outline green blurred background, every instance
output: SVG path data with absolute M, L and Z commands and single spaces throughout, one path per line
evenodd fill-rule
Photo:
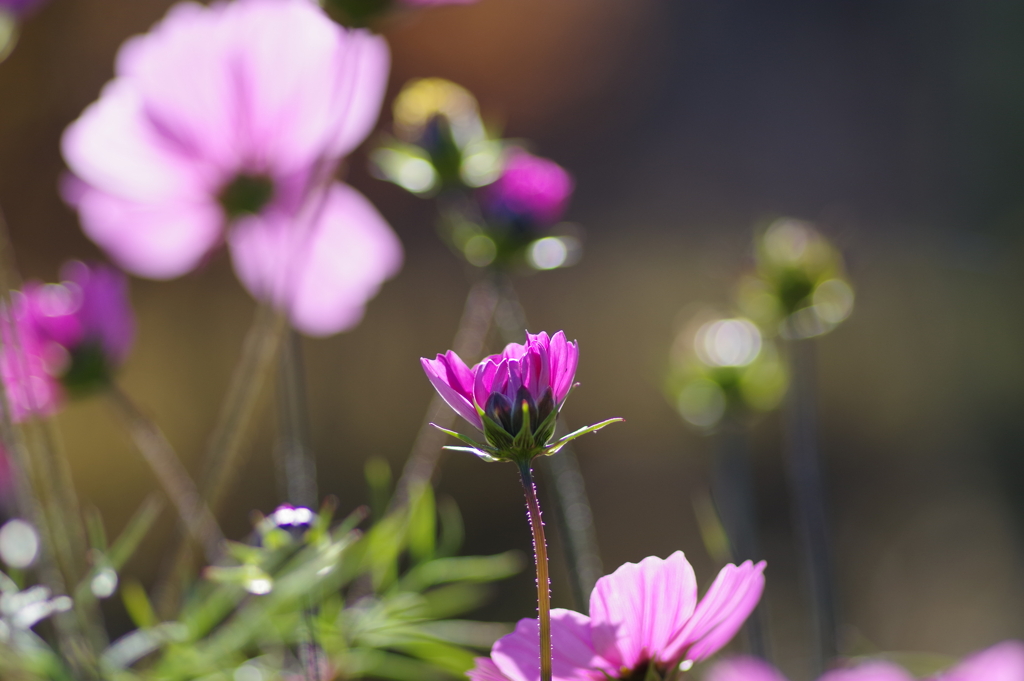
M 847 645 L 856 650 L 920 650 L 958 655 L 1024 633 L 1024 492 L 1024 300 L 1024 5 L 947 0 L 778 0 L 484 0 L 403 17 L 386 29 L 394 57 L 390 93 L 412 76 L 450 77 L 479 96 L 485 116 L 573 171 L 579 186 L 568 217 L 588 230 L 583 260 L 575 267 L 521 279 L 517 284 L 533 330 L 562 328 L 581 343 L 580 383 L 564 412 L 576 425 L 621 415 L 627 422 L 580 441 L 577 449 L 592 499 L 605 568 L 683 548 L 706 585 L 718 567 L 703 548 L 693 512 L 693 495 L 707 490 L 711 441 L 685 425 L 660 392 L 669 348 L 681 315 L 701 303 L 728 305 L 736 278 L 752 266 L 753 224 L 780 213 L 816 221 L 843 251 L 859 297 L 852 318 L 819 342 L 820 428 Z M 363 462 L 371 455 L 385 457 L 398 474 L 432 394 L 417 359 L 449 348 L 468 286 L 464 267 L 435 236 L 433 205 L 367 175 L 365 147 L 350 160 L 349 177 L 386 215 L 406 246 L 405 268 L 369 306 L 363 324 L 347 334 L 305 342 L 313 440 L 323 493 L 338 495 L 345 509 L 367 501 Z M 163 16 L 166 0 L 55 0 L 27 22 L 19 48 L 0 67 L 0 196 L 24 275 L 53 280 L 63 259 L 101 257 L 57 195 L 60 133 L 110 78 L 117 45 Z M 157 419 L 194 473 L 254 308 L 222 253 L 200 272 L 169 283 L 132 280 L 139 342 L 123 373 L 123 384 Z M 759 419 L 752 433 L 772 646 L 784 669 L 799 675 L 806 644 L 806 616 L 783 468 L 778 413 Z M 113 533 L 157 484 L 102 399 L 71 405 L 59 418 L 82 498 L 100 509 Z M 446 454 L 438 488 L 458 501 L 466 520 L 468 553 L 531 546 L 514 470 Z M 223 523 L 231 537 L 246 533 L 251 509 L 271 510 L 278 502 L 271 457 L 275 425 L 269 399 Z M 532 615 L 533 576 L 528 573 L 505 585 L 483 617 L 509 620 Z M 167 511 L 130 571 L 152 580 L 174 521 Z M 555 605 L 571 605 L 564 568 L 555 547 Z

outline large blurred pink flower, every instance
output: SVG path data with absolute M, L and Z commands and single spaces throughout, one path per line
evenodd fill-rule
M 358 323 L 365 303 L 401 264 L 401 245 L 382 217 L 358 192 L 331 179 L 339 163 L 369 132 L 377 119 L 386 84 L 390 56 L 383 38 L 337 26 L 311 0 L 238 0 L 207 7 L 192 3 L 177 4 L 149 33 L 128 40 L 118 54 L 115 78 L 63 135 L 63 153 L 74 174 L 65 185 L 65 198 L 78 209 L 86 233 L 126 269 L 148 278 L 173 278 L 198 267 L 217 246 L 227 243 L 239 278 L 255 297 L 287 309 L 296 328 L 314 335 L 331 334 Z
M 661 673 L 679 662 L 704 660 L 729 642 L 757 604 L 764 587 L 764 562 L 725 566 L 703 598 L 699 600 L 694 572 L 681 551 L 665 559 L 650 556 L 637 564 L 627 563 L 599 580 L 590 598 L 590 617 L 560 608 L 552 611 L 553 677 L 561 681 L 604 681 L 609 678 L 642 678 L 644 669 L 653 664 Z M 495 642 L 490 658 L 480 658 L 469 676 L 475 681 L 537 681 L 539 677 L 539 649 L 536 619 L 521 619 L 514 632 Z
M 1006 641 L 968 657 L 946 672 L 930 677 L 931 681 L 1024 681 L 1024 644 L 1017 641 Z M 737 657 L 717 663 L 707 674 L 706 681 L 786 681 L 785 677 L 770 665 L 758 659 L 746 657 Z M 914 677 L 898 665 L 883 661 L 868 661 L 848 669 L 839 669 L 830 671 L 821 676 L 818 681 L 914 681 Z

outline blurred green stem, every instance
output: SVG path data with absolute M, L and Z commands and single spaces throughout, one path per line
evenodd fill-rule
M 455 424 L 456 414 L 435 391 L 428 408 L 426 417 L 416 439 L 397 485 L 392 506 L 406 503 L 410 489 L 418 483 L 431 480 L 437 466 L 446 437 L 441 431 L 430 425 L 433 423 L 450 430 Z M 497 291 L 493 278 L 485 275 L 480 277 L 472 286 L 468 294 L 452 348 L 460 357 L 469 362 L 482 355 L 487 335 L 491 325 L 498 299 Z
M 220 554 L 224 538 L 215 518 L 203 500 L 198 489 L 167 439 L 157 425 L 143 413 L 129 396 L 117 385 L 113 383 L 107 393 L 109 400 L 124 422 L 135 444 L 176 508 L 184 524 L 195 541 L 203 548 L 207 561 L 213 562 Z
M 264 388 L 269 381 L 281 341 L 287 327 L 286 315 L 266 305 L 259 305 L 252 324 L 243 343 L 242 351 L 206 451 L 205 469 L 200 488 L 202 497 L 215 517 L 229 489 L 230 482 L 236 479 L 243 462 L 243 444 Z M 191 543 L 182 539 L 178 543 L 168 570 L 160 581 L 157 598 L 159 611 L 164 617 L 171 617 L 177 607 L 183 587 L 190 574 L 194 560 Z
M 822 481 L 821 463 L 817 445 L 817 425 L 815 375 L 815 339 L 789 340 L 788 347 L 792 380 L 785 407 L 785 439 L 789 477 L 799 541 L 807 575 L 812 621 L 812 672 L 820 674 L 829 660 L 837 654 L 837 632 L 838 620 L 832 573 L 831 553 Z
M 537 577 L 540 662 L 540 681 L 552 681 L 552 656 L 550 610 L 550 582 L 547 549 L 542 517 L 540 507 L 532 474 L 530 461 L 519 464 L 521 480 L 525 495 L 529 521 L 532 529 Z
M 316 464 L 310 445 L 306 386 L 301 337 L 291 328 L 285 332 L 279 359 L 277 394 L 279 421 L 279 434 L 275 452 L 278 482 L 281 494 L 288 503 L 313 509 L 318 507 Z
M 53 594 L 69 594 L 68 585 L 76 583 L 85 573 L 85 535 L 67 460 L 59 446 L 59 438 L 52 423 L 47 419 L 30 419 L 24 424 L 14 425 L 5 386 L 0 383 L 2 409 L 3 443 L 13 457 L 18 501 L 21 511 L 38 529 L 42 543 L 40 577 Z M 54 614 L 53 618 L 61 650 L 76 676 L 86 679 L 97 678 L 96 652 L 107 643 L 96 604 L 75 602 L 72 612 Z M 11 292 L 22 286 L 4 215 L 0 210 L 0 323 L 4 326 L 2 340 L 15 346 L 16 370 L 28 375 L 17 326 L 11 313 Z

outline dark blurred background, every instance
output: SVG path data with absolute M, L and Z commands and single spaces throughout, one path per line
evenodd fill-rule
M 394 53 L 391 94 L 412 76 L 446 76 L 476 93 L 486 116 L 572 170 L 579 184 L 569 217 L 587 228 L 584 259 L 575 267 L 522 279 L 518 287 L 533 329 L 564 330 L 581 343 L 580 387 L 565 410 L 575 424 L 621 415 L 627 422 L 580 441 L 577 449 L 592 499 L 605 568 L 683 548 L 706 585 L 717 570 L 696 529 L 692 495 L 707 489 L 711 442 L 685 425 L 660 391 L 678 313 L 697 302 L 728 305 L 736 277 L 751 266 L 753 224 L 780 213 L 816 221 L 844 252 L 858 297 L 852 318 L 819 342 L 820 426 L 847 646 L 861 650 L 922 650 L 957 655 L 1024 633 L 1024 492 L 1024 314 L 1024 5 L 992 1 L 600 0 L 484 0 L 403 17 L 386 30 Z M 363 152 L 351 159 L 349 177 L 388 217 L 407 249 L 404 269 L 369 306 L 365 321 L 350 333 L 306 343 L 312 429 L 322 492 L 338 495 L 345 509 L 367 501 L 362 465 L 370 455 L 385 457 L 398 473 L 432 395 L 417 360 L 449 347 L 468 286 L 464 266 L 436 239 L 432 205 L 368 176 Z M 60 134 L 111 76 L 115 49 L 129 35 L 146 30 L 170 5 L 164 0 L 54 0 L 26 24 L 21 44 L 0 68 L 0 196 L 24 274 L 53 281 L 64 258 L 100 256 L 57 195 Z M 223 253 L 202 271 L 169 283 L 133 280 L 139 342 L 123 373 L 123 383 L 160 423 L 194 472 L 254 309 Z M 808 637 L 781 455 L 779 414 L 768 414 L 752 430 L 772 645 L 784 669 L 801 679 Z M 114 533 L 156 483 L 102 399 L 71 405 L 59 419 L 83 499 L 100 509 Z M 467 522 L 467 553 L 530 547 L 514 470 L 451 454 L 444 459 L 439 490 L 457 499 Z M 269 512 L 278 502 L 271 460 L 274 412 L 268 403 L 243 480 L 238 480 L 223 524 L 232 537 L 245 534 L 251 508 Z M 531 615 L 532 574 L 506 584 L 485 616 L 507 620 Z M 168 513 L 130 570 L 151 580 L 173 521 Z M 556 564 L 555 604 L 569 605 L 564 568 Z

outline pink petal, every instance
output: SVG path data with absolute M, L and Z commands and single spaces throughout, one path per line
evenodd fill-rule
M 952 669 L 937 677 L 937 681 L 1024 681 L 1024 644 L 1018 641 L 1006 641 L 968 657 Z
M 705 681 L 787 681 L 784 676 L 769 664 L 759 659 L 751 657 L 736 657 L 716 663 L 708 672 L 705 677 Z
M 693 570 L 682 552 L 678 551 L 665 560 L 655 557 L 644 558 L 639 564 L 627 563 L 621 566 L 613 573 L 598 580 L 591 597 L 592 634 L 595 650 L 616 667 L 631 669 L 648 660 L 671 661 L 663 652 L 693 614 L 697 601 L 697 587 Z
M 451 408 L 473 425 L 479 429 L 483 430 L 483 424 L 481 418 L 467 398 L 449 384 L 448 372 L 443 355 L 438 355 L 436 360 L 421 358 L 421 364 L 428 378 L 439 394 Z
M 472 373 L 460 357 L 453 351 L 449 350 L 445 355 L 437 357 L 444 363 L 448 384 L 454 389 L 470 403 L 473 398 L 473 384 L 474 378 Z
M 502 357 L 509 359 L 520 359 L 525 355 L 527 350 L 525 345 L 516 343 L 509 343 L 505 348 L 501 354 Z
M 496 391 L 495 384 L 499 371 L 503 374 L 503 378 L 507 373 L 507 367 L 504 362 L 500 363 L 489 357 L 474 367 L 474 400 L 476 405 L 482 408 L 486 406 L 486 403 L 491 393 Z
M 604 677 L 600 670 L 613 671 L 595 652 L 591 644 L 589 620 L 585 615 L 562 609 L 554 609 L 551 613 L 552 622 L 553 678 L 562 681 L 603 681 Z M 512 681 L 540 681 L 539 646 L 539 632 L 537 619 L 521 619 L 514 632 L 500 639 L 494 644 L 491 657 L 500 671 Z
M 487 657 L 479 657 L 474 659 L 475 665 L 472 669 L 466 672 L 466 676 L 472 681 L 509 681 L 509 679 L 502 674 L 491 658 Z
M 702 660 L 711 655 L 729 642 L 756 606 L 764 587 L 764 561 L 754 565 L 747 560 L 741 566 L 727 565 L 720 573 L 696 609 L 692 618 L 666 649 L 664 660 L 672 660 L 685 652 L 686 659 L 696 661 Z
M 206 197 L 211 180 L 210 169 L 203 166 L 201 162 L 184 154 L 148 123 L 141 98 L 131 84 L 121 78 L 107 85 L 98 101 L 90 105 L 64 132 L 61 143 L 63 155 L 74 173 L 87 184 L 127 201 L 164 203 L 172 201 L 193 202 Z
M 898 666 L 887 662 L 868 662 L 852 669 L 838 670 L 831 671 L 820 677 L 819 681 L 914 681 L 914 677 Z M 996 681 L 990 678 L 985 681 Z
M 124 269 L 138 275 L 156 279 L 166 279 L 179 276 L 194 269 L 220 241 L 222 218 L 219 206 L 198 202 L 138 203 L 119 198 L 83 184 L 72 178 L 65 183 L 65 198 L 78 209 L 83 229 L 88 237 L 99 245 Z
M 253 217 L 239 220 L 230 235 L 229 242 L 236 272 L 242 282 L 255 297 L 288 308 L 294 327 L 307 335 L 324 336 L 349 329 L 361 320 L 366 302 L 376 294 L 384 280 L 394 275 L 401 265 L 402 255 L 400 243 L 380 214 L 361 194 L 346 185 L 336 183 L 329 188 L 321 206 L 316 195 L 312 199 L 305 216 L 293 221 L 281 216 Z

